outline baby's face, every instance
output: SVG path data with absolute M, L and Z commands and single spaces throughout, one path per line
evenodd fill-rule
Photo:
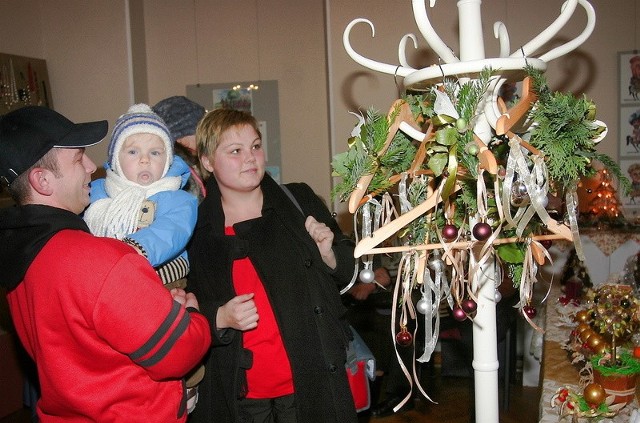
M 138 133 L 127 137 L 119 153 L 119 162 L 125 178 L 141 185 L 146 186 L 161 179 L 167 159 L 167 154 L 163 140 L 158 136 L 154 134 L 144 133 Z
M 640 168 L 637 168 L 633 169 L 629 169 L 629 174 L 633 182 L 640 182 Z

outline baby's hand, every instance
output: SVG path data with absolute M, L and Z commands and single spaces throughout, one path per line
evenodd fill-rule
M 187 298 L 187 294 L 186 293 L 183 289 L 178 288 L 174 288 L 170 290 L 170 292 L 174 300 L 186 307 Z

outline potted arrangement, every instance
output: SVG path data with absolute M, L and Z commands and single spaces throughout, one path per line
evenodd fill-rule
M 627 285 L 604 285 L 596 290 L 590 291 L 587 296 L 587 308 L 577 313 L 576 318 L 579 322 L 575 335 L 583 344 L 584 349 L 591 352 L 589 363 L 593 370 L 593 381 L 601 385 L 609 395 L 615 395 L 614 403 L 628 403 L 633 399 L 638 375 L 640 371 L 640 361 L 633 355 L 640 352 L 629 345 L 630 337 L 640 329 L 639 308 L 640 303 L 634 294 L 632 287 Z

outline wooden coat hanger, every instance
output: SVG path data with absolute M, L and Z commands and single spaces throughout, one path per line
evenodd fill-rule
M 522 91 L 522 95 L 519 101 L 509 110 L 501 97 L 497 97 L 497 103 L 498 107 L 502 114 L 498 119 L 496 123 L 496 135 L 505 135 L 510 139 L 516 137 L 522 146 L 534 155 L 540 155 L 541 151 L 536 148 L 511 131 L 512 127 L 526 116 L 534 102 L 537 101 L 537 95 L 531 88 L 531 78 L 527 76 L 523 80 Z M 573 241 L 573 236 L 570 228 L 564 224 L 558 224 L 555 220 L 551 219 L 545 223 L 547 229 L 562 239 Z M 535 240 L 541 238 L 534 236 Z
M 425 134 L 421 132 L 420 128 L 414 119 L 409 105 L 404 100 L 398 99 L 393 104 L 387 116 L 389 119 L 398 109 L 398 112 L 390 126 L 388 134 L 384 144 L 378 153 L 379 158 L 385 153 L 398 130 L 401 130 L 409 136 L 421 142 L 425 140 Z M 353 214 L 355 213 L 367 191 L 370 183 L 373 178 L 373 174 L 368 174 L 362 176 L 357 183 L 349 198 L 348 205 L 349 212 Z

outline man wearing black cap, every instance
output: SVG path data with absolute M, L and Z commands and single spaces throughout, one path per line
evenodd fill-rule
M 118 240 L 93 237 L 79 215 L 89 203 L 89 183 L 96 166 L 85 153 L 85 148 L 101 141 L 107 133 L 107 121 L 75 124 L 63 116 L 45 107 L 28 106 L 0 117 L 0 180 L 7 184 L 17 206 L 0 210 L 0 286 L 8 290 L 7 298 L 16 331 L 27 351 L 36 362 L 41 391 L 36 411 L 41 422 L 128 421 L 186 421 L 184 390 L 180 378 L 199 362 L 210 345 L 210 330 L 206 318 L 197 312 L 198 304 L 194 296 L 181 290 L 167 291 L 148 261 L 131 247 Z

